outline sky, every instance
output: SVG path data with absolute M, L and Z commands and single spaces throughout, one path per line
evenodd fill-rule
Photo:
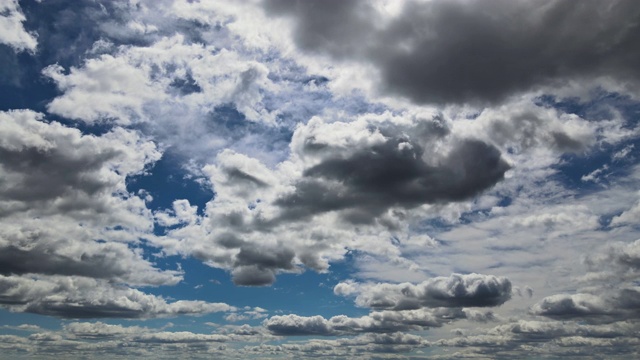
M 309 359 L 628 359 L 640 356 L 640 9 L 636 0 L 304 0 L 76 0 L 0 0 L 0 359 L 94 359 Z

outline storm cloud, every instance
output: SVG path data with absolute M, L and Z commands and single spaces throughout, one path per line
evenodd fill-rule
M 338 59 L 352 59 L 373 64 L 380 73 L 380 88 L 384 93 L 400 95 L 419 103 L 496 103 L 504 100 L 513 94 L 573 80 L 591 80 L 601 76 L 610 76 L 619 81 L 631 82 L 637 86 L 640 75 L 636 65 L 640 60 L 640 28 L 638 24 L 640 12 L 633 0 L 600 1 L 594 0 L 582 1 L 578 4 L 570 0 L 523 1 L 493 0 L 489 1 L 441 0 L 421 2 L 417 1 L 406 2 L 399 12 L 389 17 L 371 3 L 354 0 L 320 2 L 268 0 L 263 3 L 268 14 L 290 16 L 294 22 L 293 38 L 299 49 L 318 54 L 325 54 Z M 584 28 L 583 24 L 599 24 Z

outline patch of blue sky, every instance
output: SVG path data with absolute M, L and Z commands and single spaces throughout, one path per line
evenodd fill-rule
M 58 92 L 54 83 L 50 81 L 41 75 L 42 61 L 37 57 L 25 52 L 16 53 L 13 49 L 6 45 L 0 44 L 0 76 L 0 110 L 21 109 L 28 108 L 40 112 L 46 112 L 46 105 Z
M 209 201 L 214 197 L 214 193 L 206 186 L 199 182 L 185 168 L 181 166 L 180 158 L 176 155 L 170 152 L 166 152 L 148 171 L 148 173 L 134 176 L 127 178 L 127 188 L 129 192 L 138 194 L 142 189 L 153 198 L 147 205 L 151 210 L 158 210 L 171 209 L 172 205 L 175 200 L 184 199 L 189 200 L 190 204 L 198 207 L 198 213 L 202 215 L 206 204 Z
M 630 164 L 637 163 L 639 159 L 632 154 L 624 159 L 618 160 L 614 159 L 613 155 L 627 148 L 635 152 L 640 148 L 640 138 L 635 138 L 614 145 L 604 144 L 601 146 L 593 149 L 586 154 L 566 154 L 562 155 L 561 160 L 554 168 L 559 171 L 554 175 L 554 179 L 558 180 L 565 186 L 570 189 L 579 190 L 581 194 L 585 195 L 601 189 L 603 185 L 624 177 L 629 174 Z M 588 176 L 601 168 L 602 172 L 598 177 L 593 180 L 586 180 Z
M 176 268 L 177 263 L 184 272 L 184 281 L 174 286 L 145 287 L 145 292 L 171 299 L 182 300 L 201 300 L 211 302 L 223 302 L 240 308 L 249 307 L 260 307 L 266 309 L 271 315 L 281 313 L 293 313 L 304 316 L 321 315 L 327 317 L 343 314 L 349 316 L 366 314 L 365 310 L 356 308 L 351 300 L 337 297 L 333 294 L 333 287 L 339 282 L 348 278 L 350 271 L 350 262 L 346 261 L 332 263 L 328 273 L 319 273 L 309 269 L 299 274 L 289 273 L 280 273 L 273 285 L 265 287 L 246 287 L 234 285 L 231 280 L 231 276 L 226 270 L 209 267 L 193 257 L 182 258 L 176 255 L 155 260 L 161 268 Z M 206 317 L 219 317 L 221 314 L 211 314 Z
M 0 334 L 7 334 L 24 335 L 24 331 L 11 329 L 20 325 L 29 324 L 36 325 L 44 329 L 49 329 L 51 330 L 58 329 L 60 325 L 60 320 L 54 317 L 36 314 L 22 312 L 18 313 L 9 311 L 3 308 L 0 308 Z
M 614 115 L 613 111 L 619 112 L 625 118 L 626 122 L 625 126 L 632 128 L 640 122 L 640 102 L 634 100 L 630 96 L 613 92 L 609 92 L 600 88 L 593 91 L 591 98 L 587 101 L 583 101 L 579 98 L 563 98 L 559 99 L 555 96 L 547 95 L 542 96 L 537 99 L 537 104 L 542 106 L 555 108 L 570 114 L 575 114 L 587 120 L 595 121 L 609 119 Z

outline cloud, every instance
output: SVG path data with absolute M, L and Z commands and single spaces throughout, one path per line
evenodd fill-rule
M 109 213 L 108 220 L 115 220 L 127 207 L 132 210 L 140 205 L 126 191 L 125 177 L 142 173 L 147 165 L 159 159 L 161 155 L 153 143 L 145 140 L 136 132 L 117 128 L 102 136 L 83 135 L 79 130 L 67 127 L 55 122 L 45 123 L 41 114 L 26 110 L 0 112 L 3 135 L 0 144 L 2 175 L 6 179 L 0 186 L 1 198 L 0 217 L 26 211 L 34 215 L 66 214 L 79 217 L 92 212 Z M 121 222 L 143 222 L 139 217 L 134 220 L 123 218 Z M 120 195 L 121 201 L 111 198 L 114 193 Z
M 637 50 L 638 27 L 634 25 L 640 14 L 633 1 L 622 0 L 610 2 L 586 1 L 576 7 L 570 0 L 550 2 L 472 1 L 410 1 L 394 14 L 385 13 L 383 6 L 355 1 L 327 1 L 317 5 L 300 1 L 293 4 L 277 0 L 263 2 L 267 13 L 273 16 L 285 15 L 293 20 L 292 36 L 297 46 L 305 52 L 327 55 L 338 60 L 348 59 L 372 64 L 379 73 L 380 88 L 385 93 L 404 96 L 418 103 L 496 103 L 514 94 L 573 80 L 590 80 L 606 76 L 637 86 L 638 74 L 635 64 L 640 54 Z M 601 25 L 583 31 L 581 24 L 591 22 Z
M 532 307 L 531 312 L 536 315 L 541 315 L 556 319 L 581 319 L 586 321 L 603 322 L 618 321 L 640 317 L 640 302 L 638 299 L 640 292 L 639 288 L 622 288 L 615 291 L 596 295 L 580 293 L 574 294 L 562 294 L 549 296 L 543 299 Z
M 507 278 L 488 275 L 474 274 L 453 274 L 448 277 L 439 277 L 430 279 L 418 284 L 404 283 L 399 284 L 377 283 L 366 283 L 362 284 L 351 282 L 340 282 L 334 288 L 334 294 L 344 296 L 355 296 L 355 302 L 357 306 L 371 308 L 379 310 L 384 309 L 397 310 L 418 309 L 424 307 L 488 307 L 499 306 L 511 298 L 512 288 L 511 283 Z
M 67 276 L 43 276 L 33 277 L 0 275 L 0 304 L 12 311 L 27 312 L 64 318 L 142 318 L 169 317 L 181 315 L 200 315 L 215 312 L 229 311 L 235 309 L 227 304 L 219 303 L 210 303 L 203 301 L 187 301 L 181 300 L 169 303 L 161 297 L 144 293 L 139 290 L 117 285 L 111 284 L 106 281 L 83 277 Z
M 452 131 L 460 136 L 474 136 L 494 144 L 499 148 L 517 154 L 524 153 L 531 154 L 538 148 L 553 149 L 560 153 L 574 153 L 578 154 L 586 152 L 596 141 L 598 133 L 608 133 L 604 130 L 605 124 L 589 121 L 574 114 L 566 113 L 554 108 L 537 104 L 529 98 L 525 98 L 512 101 L 503 105 L 486 108 L 467 119 L 463 111 L 453 123 Z
M 202 168 L 217 196 L 207 205 L 204 217 L 198 220 L 166 212 L 158 215 L 163 223 L 186 225 L 167 232 L 167 238 L 159 240 L 167 253 L 190 254 L 212 266 L 230 270 L 234 283 L 240 285 L 259 286 L 272 284 L 280 272 L 298 273 L 304 270 L 303 265 L 318 271 L 327 271 L 330 259 L 342 259 L 348 247 L 385 256 L 396 255 L 396 260 L 411 266 L 409 261 L 400 258 L 399 252 L 434 241 L 419 234 L 402 235 L 396 232 L 408 225 L 404 224 L 405 211 L 431 204 L 437 205 L 466 200 L 483 192 L 502 180 L 509 166 L 502 158 L 499 150 L 492 145 L 470 138 L 457 139 L 451 136 L 446 122 L 439 114 L 427 113 L 407 113 L 396 117 L 390 113 L 362 117 L 350 122 L 335 121 L 331 122 L 315 118 L 305 125 L 298 126 L 293 135 L 290 157 L 270 169 L 254 158 L 229 150 L 220 152 L 213 163 Z M 402 240 L 402 247 L 387 243 L 392 236 Z M 355 237 L 353 225 L 365 226 Z M 349 244 L 342 239 L 358 238 Z
M 41 115 L 30 111 L 0 112 L 0 155 L 0 174 L 4 180 L 0 185 L 0 217 L 5 222 L 0 231 L 1 275 L 39 274 L 52 275 L 77 275 L 116 281 L 137 285 L 162 285 L 175 284 L 182 279 L 180 272 L 159 270 L 128 245 L 140 242 L 139 237 L 149 236 L 153 226 L 153 219 L 143 200 L 126 190 L 126 177 L 144 172 L 146 167 L 161 157 L 154 144 L 142 138 L 137 132 L 121 129 L 115 129 L 101 136 L 83 135 L 79 130 L 67 127 L 55 122 L 46 123 Z
M 412 208 L 424 204 L 465 200 L 492 186 L 502 179 L 509 166 L 501 159 L 499 151 L 490 145 L 476 140 L 466 140 L 456 144 L 450 153 L 434 167 L 424 160 L 425 153 L 418 143 L 391 138 L 379 145 L 350 154 L 345 158 L 329 158 L 312 167 L 305 170 L 303 179 L 297 183 L 295 192 L 278 200 L 277 204 L 285 209 L 285 217 L 296 217 L 337 210 L 352 210 L 347 213 L 347 219 L 355 223 L 367 222 L 394 206 Z
M 453 140 L 446 138 L 449 131 L 443 120 L 437 114 L 430 119 L 412 118 L 406 119 L 404 124 L 393 124 L 380 119 L 362 118 L 352 123 L 336 122 L 329 123 L 316 118 L 297 128 L 290 146 L 305 163 L 301 178 L 295 182 L 295 191 L 280 196 L 275 202 L 282 210 L 281 218 L 285 220 L 298 219 L 333 211 L 343 211 L 343 220 L 353 223 L 368 223 L 391 208 L 411 209 L 428 203 L 445 203 L 465 200 L 489 188 L 501 180 L 509 167 L 495 147 L 474 139 Z M 444 154 L 433 150 L 444 141 L 450 149 Z
M 530 355 L 543 357 L 548 356 L 568 356 L 587 357 L 595 353 L 608 355 L 623 358 L 632 354 L 637 339 L 630 335 L 637 329 L 637 325 L 630 322 L 600 325 L 588 325 L 569 322 L 519 320 L 487 329 L 483 329 L 481 333 L 473 335 L 463 335 L 452 338 L 439 340 L 432 343 L 433 346 L 454 347 L 460 348 L 462 353 L 453 354 L 453 358 L 462 356 L 503 357 L 508 357 L 520 353 L 524 347 Z
M 531 313 L 559 320 L 572 319 L 595 322 L 616 322 L 638 318 L 640 314 L 640 303 L 639 299 L 640 291 L 635 282 L 640 265 L 640 240 L 629 243 L 611 243 L 586 256 L 583 261 L 587 266 L 588 272 L 578 280 L 586 286 L 582 290 L 572 294 L 558 294 L 546 297 L 531 307 Z
M 197 334 L 185 331 L 186 332 L 160 332 L 140 335 L 133 337 L 133 341 L 147 344 L 152 343 L 168 344 L 179 343 L 198 343 L 221 342 L 225 342 L 229 340 L 228 336 L 216 334 Z
M 0 348 L 9 354 L 17 356 L 26 355 L 32 357 L 57 355 L 72 359 L 96 356 L 115 358 L 123 357 L 152 358 L 172 356 L 184 351 L 197 358 L 216 356 L 229 356 L 223 343 L 234 342 L 233 336 L 222 334 L 206 334 L 187 331 L 179 331 L 169 332 L 161 329 L 137 326 L 112 325 L 101 322 L 71 322 L 63 325 L 61 330 L 42 330 L 27 337 L 14 336 L 0 336 Z
M 153 217 L 143 200 L 127 191 L 126 178 L 141 173 L 161 156 L 154 144 L 133 131 L 116 128 L 100 136 L 82 134 L 79 130 L 53 122 L 45 122 L 41 114 L 24 110 L 0 113 L 0 154 L 0 170 L 3 180 L 0 186 L 0 217 L 4 221 L 0 233 L 0 304 L 12 311 L 28 312 L 67 318 L 90 318 L 94 317 L 139 318 L 201 314 L 234 309 L 230 305 L 200 301 L 177 301 L 169 303 L 161 298 L 127 286 L 174 285 L 182 280 L 182 271 L 156 268 L 136 247 L 143 237 L 153 238 Z
M 640 200 L 634 206 L 618 215 L 612 218 L 610 225 L 615 226 L 627 225 L 635 223 L 635 219 L 637 219 L 640 215 Z
M 77 338 L 96 339 L 108 339 L 138 334 L 149 330 L 146 328 L 135 326 L 127 326 L 107 324 L 99 321 L 95 322 L 72 322 L 64 325 L 64 331 L 70 334 Z
M 43 74 L 53 80 L 62 93 L 47 105 L 49 112 L 88 123 L 107 122 L 125 125 L 144 123 L 152 127 L 148 130 L 167 131 L 158 125 L 168 122 L 178 125 L 171 116 L 181 116 L 206 130 L 206 124 L 193 117 L 201 117 L 213 112 L 216 107 L 231 106 L 252 122 L 272 122 L 272 117 L 264 106 L 262 93 L 274 86 L 267 77 L 269 70 L 261 63 L 245 59 L 236 52 L 218 49 L 198 43 L 191 43 L 181 34 L 158 38 L 150 45 L 121 45 L 109 53 L 89 58 L 80 66 L 72 66 L 67 72 L 61 65 L 51 65 L 43 70 Z M 169 134 L 155 133 L 160 136 Z
M 304 317 L 296 315 L 281 315 L 273 316 L 265 320 L 263 324 L 272 334 L 285 336 L 312 335 L 328 336 L 370 332 L 377 333 L 391 333 L 399 331 L 416 330 L 432 327 L 439 327 L 446 323 L 459 319 L 466 319 L 466 313 L 460 309 L 436 308 L 438 309 L 427 309 L 396 311 L 387 311 L 373 312 L 368 315 L 357 318 L 340 315 L 326 319 L 319 315 L 308 317 Z
M 0 4 L 0 43 L 5 44 L 11 47 L 16 51 L 22 51 L 27 50 L 31 52 L 35 51 L 38 44 L 37 38 L 37 34 L 26 31 L 23 24 L 26 19 L 21 10 L 20 5 L 17 0 L 8 0 Z

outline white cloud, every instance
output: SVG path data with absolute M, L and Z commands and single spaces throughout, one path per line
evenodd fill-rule
M 37 39 L 37 34 L 29 32 L 24 28 L 23 23 L 26 19 L 17 0 L 5 0 L 0 5 L 0 43 L 8 45 L 17 51 L 27 50 L 31 52 L 35 51 L 38 44 Z

